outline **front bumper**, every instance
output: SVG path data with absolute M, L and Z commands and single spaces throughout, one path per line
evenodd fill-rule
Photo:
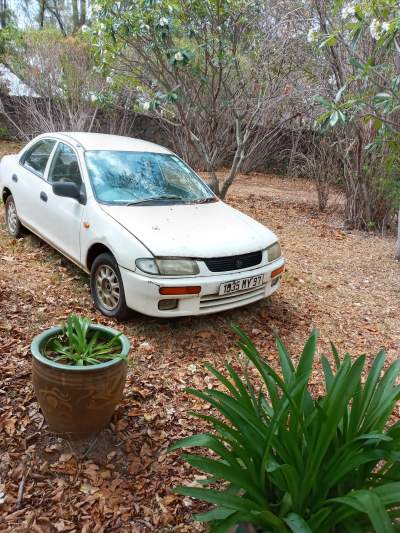
M 208 276 L 196 276 L 181 278 L 152 277 L 120 267 L 123 282 L 127 307 L 146 315 L 158 317 L 170 317 L 200 315 L 213 313 L 246 305 L 268 297 L 278 289 L 281 283 L 281 276 L 276 276 L 273 280 L 271 276 L 272 272 L 282 267 L 286 262 L 281 258 L 271 263 L 257 268 Z M 235 280 L 260 275 L 264 275 L 264 284 L 252 289 L 226 295 L 219 295 L 219 289 L 221 284 Z M 158 291 L 163 287 L 185 287 L 187 286 L 201 286 L 201 292 L 195 295 L 163 296 Z M 178 308 L 171 310 L 159 310 L 158 305 L 161 299 L 178 299 Z

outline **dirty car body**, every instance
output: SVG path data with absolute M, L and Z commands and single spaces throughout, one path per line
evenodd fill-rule
M 123 319 L 131 308 L 146 315 L 167 317 L 206 314 L 245 305 L 270 296 L 279 287 L 284 263 L 277 237 L 269 229 L 219 200 L 201 178 L 178 157 L 167 149 L 149 142 L 112 135 L 67 132 L 39 135 L 17 154 L 4 157 L 0 164 L 0 186 L 6 213 L 6 223 L 10 233 L 18 238 L 24 226 L 58 250 L 91 276 L 91 291 L 95 304 L 104 315 Z

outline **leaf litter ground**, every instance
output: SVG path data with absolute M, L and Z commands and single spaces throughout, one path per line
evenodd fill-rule
M 277 358 L 274 343 L 274 331 L 279 333 L 296 359 L 311 329 L 316 326 L 320 333 L 319 354 L 329 352 L 329 340 L 333 340 L 341 351 L 348 350 L 353 356 L 366 352 L 371 360 L 382 346 L 386 348 L 389 362 L 399 355 L 400 343 L 399 303 L 400 299 L 400 265 L 392 259 L 394 239 L 343 231 L 339 202 L 322 215 L 315 210 L 314 192 L 309 181 L 286 181 L 271 175 L 254 174 L 240 177 L 228 196 L 228 202 L 268 226 L 279 235 L 287 262 L 284 284 L 272 300 L 235 310 L 206 317 L 164 320 L 134 315 L 127 323 L 119 324 L 100 315 L 91 303 L 86 275 L 33 235 L 17 241 L 8 237 L 2 224 L 0 231 L 0 351 L 2 367 L 0 377 L 0 531 L 18 533 L 27 531 L 44 532 L 139 532 L 162 531 L 191 532 L 204 530 L 190 518 L 203 507 L 191 500 L 173 494 L 170 488 L 182 483 L 197 483 L 199 475 L 181 462 L 176 454 L 166 455 L 167 446 L 174 440 L 199 430 L 199 422 L 187 416 L 186 411 L 205 409 L 206 405 L 184 393 L 185 386 L 210 387 L 214 382 L 204 369 L 203 362 L 210 361 L 220 368 L 226 359 L 237 365 L 238 353 L 229 324 L 235 322 L 250 334 L 261 353 L 275 366 Z M 94 439 L 76 445 L 49 433 L 33 394 L 30 377 L 30 341 L 38 332 L 62 321 L 72 312 L 84 314 L 96 321 L 121 329 L 132 341 L 131 363 L 123 402 L 118 408 L 109 427 Z M 322 391 L 322 373 L 317 363 L 312 384 L 316 394 Z

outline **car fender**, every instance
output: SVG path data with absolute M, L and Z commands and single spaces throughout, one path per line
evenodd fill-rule
M 17 170 L 18 157 L 14 154 L 12 155 L 6 155 L 1 158 L 0 163 L 0 191 L 3 195 L 4 188 L 8 188 L 12 193 L 12 184 L 11 177 Z
M 136 271 L 135 260 L 140 257 L 152 257 L 150 251 L 131 233 L 124 227 L 102 210 L 98 203 L 94 201 L 88 203 L 83 217 L 81 233 L 81 263 L 88 269 L 87 259 L 90 250 L 94 245 L 99 244 L 106 246 L 114 256 L 119 266 L 131 271 Z

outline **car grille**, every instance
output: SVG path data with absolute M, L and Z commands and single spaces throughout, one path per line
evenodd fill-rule
M 259 251 L 251 253 L 233 256 L 219 257 L 220 258 L 203 259 L 208 269 L 212 272 L 221 272 L 244 269 L 257 265 L 262 262 L 262 251 Z

